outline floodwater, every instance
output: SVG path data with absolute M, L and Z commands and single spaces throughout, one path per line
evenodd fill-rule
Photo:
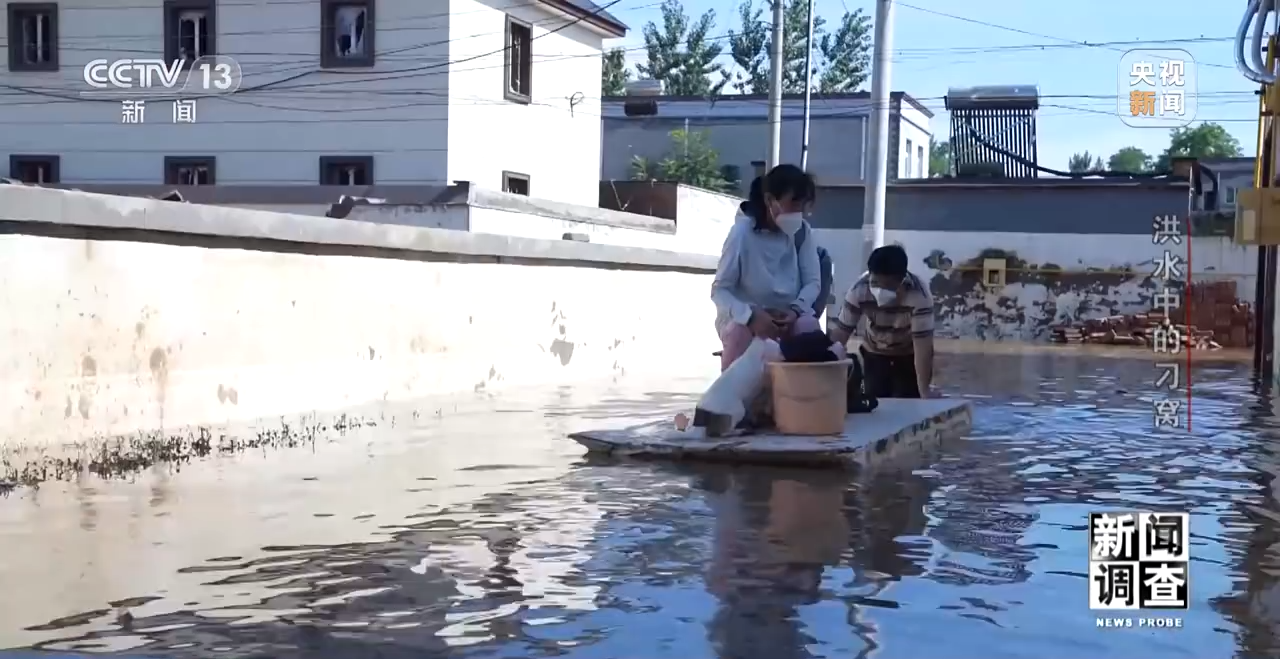
M 1156 433 L 1150 400 L 1158 373 L 1150 360 L 1079 356 L 1065 350 L 1049 354 L 941 355 L 942 391 L 971 398 L 976 409 L 973 435 L 855 478 L 820 472 L 587 461 L 566 431 L 667 415 L 689 405 L 702 382 L 682 380 L 660 395 L 627 390 L 542 392 L 537 398 L 495 400 L 489 409 L 369 430 L 307 447 L 207 458 L 176 469 L 156 467 L 125 480 L 82 479 L 14 493 L 0 503 L 0 647 L 178 657 L 364 657 L 774 659 L 877 657 L 892 659 L 1119 657 L 1280 657 L 1280 507 L 1271 485 L 1280 463 L 1273 403 L 1254 395 L 1247 364 L 1196 364 L 1191 433 Z M 1189 511 L 1192 515 L 1191 606 L 1176 629 L 1099 629 L 1088 605 L 1086 513 L 1106 509 Z

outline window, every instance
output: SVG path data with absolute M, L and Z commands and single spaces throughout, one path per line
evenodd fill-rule
M 320 158 L 320 185 L 357 186 L 373 185 L 373 156 L 326 156 Z
M 215 184 L 216 158 L 208 155 L 203 157 L 165 157 L 164 163 L 165 171 L 165 184 L 170 185 L 179 185 L 190 186 Z
M 321 0 L 321 64 L 322 68 L 371 67 L 375 62 L 375 29 L 374 0 Z
M 902 178 L 911 178 L 914 174 L 912 154 L 913 148 L 913 142 L 910 140 L 905 140 L 905 165 Z
M 9 3 L 7 12 L 9 57 L 9 70 L 17 72 L 26 71 L 57 71 L 59 67 L 58 60 L 58 7 L 56 3 Z
M 530 192 L 530 178 L 528 175 L 507 171 L 503 171 L 502 176 L 503 185 L 502 188 L 503 192 L 525 196 L 529 196 Z
M 10 155 L 10 178 L 29 184 L 57 184 L 60 179 L 60 156 L 46 155 Z
M 532 88 L 531 84 L 532 64 L 532 26 L 508 16 L 506 23 L 506 35 L 505 84 L 504 95 L 507 100 L 524 103 L 531 102 Z
M 164 23 L 165 55 L 166 61 L 181 60 L 188 66 L 199 58 L 216 55 L 216 3 L 212 0 L 167 0 L 164 4 Z
M 1229 207 L 1235 206 L 1236 202 L 1236 195 L 1237 191 L 1235 187 L 1225 187 L 1223 196 L 1224 204 Z
M 926 163 L 923 146 L 917 146 L 916 156 L 917 154 L 917 178 L 925 178 L 925 167 Z

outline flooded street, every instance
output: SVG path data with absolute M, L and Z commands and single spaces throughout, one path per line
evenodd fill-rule
M 498 399 L 486 410 L 370 428 L 313 447 L 257 451 L 145 471 L 125 481 L 89 478 L 16 492 L 0 501 L 0 585 L 0 647 L 192 657 L 376 657 L 770 659 L 877 657 L 887 659 L 1280 656 L 1280 509 L 1271 482 L 1280 469 L 1280 429 L 1269 401 L 1252 394 L 1248 364 L 1200 362 L 1194 370 L 1193 433 L 1155 432 L 1150 401 L 1158 373 L 1150 360 L 1077 355 L 1066 350 L 1036 354 L 941 354 L 940 389 L 974 402 L 974 435 L 855 479 L 827 472 L 620 463 L 586 458 L 567 432 L 659 418 L 691 406 L 705 380 L 679 380 L 672 394 L 620 389 L 542 392 L 539 399 Z M 1098 629 L 1088 604 L 1086 514 L 1103 508 L 1192 512 L 1191 606 L 1180 630 Z

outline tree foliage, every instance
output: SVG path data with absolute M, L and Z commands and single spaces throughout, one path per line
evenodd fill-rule
M 819 78 L 818 89 L 824 93 L 852 92 L 861 87 L 869 78 L 872 43 L 871 34 L 872 20 L 860 8 L 843 15 L 834 33 L 822 35 L 818 43 L 822 58 L 822 71 Z
M 871 36 L 872 21 L 861 8 L 843 15 L 832 32 L 828 32 L 825 18 L 814 16 L 813 50 L 810 62 L 813 90 L 825 93 L 849 92 L 858 90 L 868 79 L 870 70 Z M 772 38 L 770 0 L 744 0 L 738 7 L 738 28 L 728 32 L 729 54 L 735 66 L 723 74 L 731 89 L 739 93 L 766 94 L 770 89 L 769 62 Z M 783 91 L 789 93 L 803 93 L 806 80 L 805 60 L 808 49 L 808 0 L 784 0 Z
M 1229 134 L 1222 125 L 1214 123 L 1203 123 L 1193 127 L 1178 128 L 1171 131 L 1169 147 L 1158 157 L 1154 166 L 1155 171 L 1166 172 L 1170 170 L 1171 160 L 1175 157 L 1218 158 L 1240 157 L 1241 147 L 1239 141 Z
M 625 60 L 625 50 L 621 48 L 614 48 L 604 52 L 602 67 L 602 96 L 617 96 L 625 93 L 625 85 L 631 78 L 631 71 L 627 68 Z
M 1141 149 L 1131 146 L 1120 149 L 1111 156 L 1107 163 L 1107 169 L 1112 172 L 1120 172 L 1134 174 L 1143 174 L 1151 171 L 1152 163 L 1152 158 Z
M 710 33 L 715 23 L 715 11 L 710 9 L 692 23 L 678 0 L 664 0 L 661 6 L 662 23 L 661 27 L 651 21 L 642 29 L 646 49 L 647 61 L 638 65 L 637 70 L 642 76 L 662 81 L 666 94 L 691 96 L 705 96 L 718 94 L 726 84 L 722 66 L 716 61 L 724 47 L 712 38 Z M 720 79 L 714 83 L 712 79 L 712 74 L 719 74 Z
M 769 88 L 768 69 L 768 52 L 769 30 L 763 18 L 763 9 L 755 5 L 751 0 L 747 0 L 738 7 L 740 26 L 738 31 L 730 30 L 728 34 L 729 54 L 737 69 L 732 74 L 726 71 L 725 76 L 733 90 L 739 93 L 766 94 Z
M 1068 164 L 1068 171 L 1076 174 L 1099 171 L 1104 169 L 1101 158 L 1086 152 L 1073 154 L 1070 158 Z
M 719 162 L 719 153 L 711 146 L 706 131 L 677 129 L 670 133 L 671 144 L 666 154 L 659 161 L 653 161 L 637 156 L 633 158 L 631 165 L 633 179 L 676 182 L 711 190 L 725 190 L 730 187 Z
M 951 146 L 949 141 L 939 142 L 930 136 L 929 151 L 929 170 L 934 177 L 953 175 L 952 169 Z
M 803 93 L 807 79 L 806 72 L 806 55 L 809 51 L 808 16 L 808 0 L 786 0 L 784 7 L 783 74 L 783 93 Z M 814 81 L 819 81 L 821 56 L 817 46 L 825 36 L 825 20 L 815 14 L 813 28 L 814 48 L 809 62 Z M 772 38 L 765 47 L 772 51 Z

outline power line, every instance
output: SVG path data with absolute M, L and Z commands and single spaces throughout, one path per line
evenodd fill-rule
M 1088 42 L 1034 32 L 1013 27 L 947 13 L 920 7 L 898 1 L 898 5 L 913 10 L 959 21 L 1028 36 L 1077 45 L 1090 48 L 1101 47 L 1119 52 L 1127 52 L 1112 45 L 1095 45 Z M 1206 66 L 1234 69 L 1236 67 L 1210 63 L 1205 63 Z
M 314 73 L 323 72 L 332 74 L 347 73 L 354 75 L 372 75 L 417 72 L 436 70 L 454 65 L 505 53 L 512 47 L 508 44 L 497 50 L 442 63 L 430 64 L 399 71 L 373 73 L 326 71 L 320 69 L 291 76 L 278 80 L 260 84 L 248 89 L 242 88 L 236 91 L 235 94 L 260 91 L 300 79 Z M 615 5 L 619 4 L 623 0 L 614 0 L 585 15 L 581 16 L 531 39 L 531 41 L 555 34 L 580 23 L 590 17 L 599 15 Z M 25 92 L 68 100 L 95 100 L 107 102 L 115 102 L 104 99 L 83 98 L 79 99 L 68 99 L 55 93 L 8 85 L 0 85 L 0 88 Z M 381 75 L 381 77 L 371 77 L 360 82 L 374 82 L 400 78 L 405 76 L 389 75 Z M 346 82 L 332 81 L 318 84 L 350 84 Z M 196 98 L 206 98 L 213 95 L 196 96 Z

